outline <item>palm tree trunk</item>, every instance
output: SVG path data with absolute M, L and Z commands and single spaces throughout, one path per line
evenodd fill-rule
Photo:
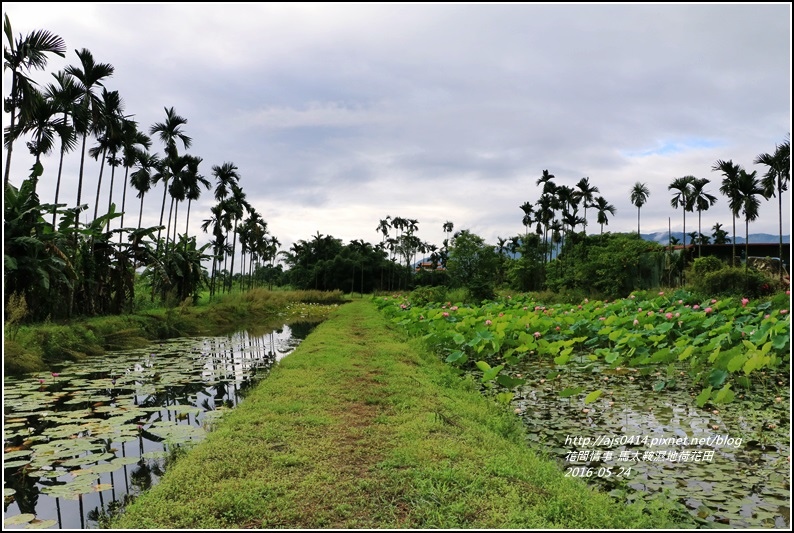
M 124 227 L 124 220 L 126 197 L 126 192 L 128 185 L 128 179 L 129 167 L 125 167 L 125 173 L 123 191 L 121 211 L 120 229 Z M 121 244 L 122 240 L 121 232 L 119 238 Z
M 101 164 L 99 176 L 96 196 L 95 201 L 95 209 L 93 219 L 96 220 L 98 212 L 98 207 L 101 188 L 103 173 L 105 162 L 106 149 L 103 149 L 101 160 Z

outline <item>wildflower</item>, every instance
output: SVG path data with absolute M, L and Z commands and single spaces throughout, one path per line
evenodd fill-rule
M 747 307 L 745 306 L 749 303 L 749 299 L 747 298 L 742 298 L 741 302 L 742 306 L 743 307 Z
M 485 325 L 490 326 L 492 323 L 493 322 L 489 319 L 488 318 L 485 322 Z
M 537 331 L 535 332 L 533 333 L 535 334 L 533 334 L 536 339 L 541 337 L 541 333 Z

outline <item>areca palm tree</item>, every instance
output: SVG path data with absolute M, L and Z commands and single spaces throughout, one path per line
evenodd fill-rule
M 732 214 L 733 229 L 732 240 L 732 259 L 731 264 L 735 267 L 736 247 L 736 221 L 741 209 L 741 195 L 738 188 L 739 176 L 741 168 L 738 164 L 734 164 L 731 159 L 727 161 L 719 160 L 712 166 L 712 171 L 720 171 L 724 175 L 720 188 L 720 193 L 728 198 L 728 204 Z
M 158 180 L 157 175 L 159 173 L 160 161 L 158 156 L 147 151 L 138 151 L 136 154 L 136 165 L 139 168 L 130 175 L 130 180 L 131 184 L 138 192 L 136 196 L 140 199 L 140 206 L 138 226 L 137 229 L 140 230 L 141 225 L 144 196 L 150 190 L 152 185 Z
M 69 76 L 63 71 L 53 74 L 58 84 L 48 84 L 45 93 L 46 97 L 54 102 L 62 113 L 63 122 L 70 126 L 68 139 L 62 137 L 54 201 L 54 205 L 58 205 L 63 166 L 63 162 L 66 152 L 73 150 L 77 144 L 77 131 L 74 125 L 85 118 L 77 116 L 80 111 L 78 104 L 81 94 L 80 88 L 75 83 L 73 78 Z M 56 209 L 54 209 L 52 223 L 55 227 L 56 217 Z M 71 116 L 71 124 L 68 123 Z
M 181 141 L 184 149 L 189 149 L 192 143 L 192 139 L 183 132 L 183 126 L 187 123 L 187 119 L 176 114 L 173 107 L 169 108 L 164 108 L 166 113 L 166 119 L 162 122 L 158 122 L 151 126 L 149 133 L 152 135 L 156 134 L 163 143 L 165 147 L 164 156 L 161 160 L 160 179 L 163 183 L 164 187 L 159 225 L 162 227 L 166 198 L 168 191 L 169 180 L 173 175 L 173 167 L 178 164 L 178 158 L 177 141 Z M 161 232 L 158 229 L 157 243 L 159 253 Z
M 638 235 L 640 235 L 640 208 L 645 205 L 650 194 L 650 192 L 647 185 L 638 181 L 633 186 L 630 197 L 632 204 L 638 208 Z
M 702 211 L 706 210 L 717 202 L 717 198 L 705 191 L 705 186 L 711 181 L 705 178 L 695 178 L 692 183 L 691 195 L 689 199 L 691 205 L 690 212 L 693 206 L 697 211 L 698 215 L 698 256 L 701 256 L 702 243 L 701 220 Z
M 185 234 L 187 235 L 189 231 L 189 221 L 191 205 L 193 200 L 198 200 L 201 195 L 201 188 L 208 189 L 212 186 L 209 180 L 208 180 L 198 172 L 198 167 L 202 161 L 202 158 L 194 156 L 189 156 L 188 167 L 188 171 L 185 177 L 185 196 L 188 201 L 186 220 L 186 229 Z
M 584 209 L 585 231 L 586 233 L 587 219 L 587 208 L 591 205 L 594 200 L 594 194 L 600 192 L 598 188 L 590 184 L 589 177 L 582 177 L 576 185 L 576 189 L 574 192 L 574 196 L 577 200 L 581 201 Z
M 14 39 L 10 21 L 5 13 L 3 28 L 7 43 L 4 47 L 4 70 L 8 69 L 12 70 L 11 88 L 10 95 L 6 102 L 7 109 L 10 114 L 9 130 L 13 130 L 16 126 L 18 117 L 17 113 L 23 106 L 35 84 L 25 73 L 33 69 L 41 70 L 45 68 L 48 60 L 47 54 L 54 54 L 65 58 L 66 47 L 65 42 L 61 37 L 45 30 L 35 30 L 24 37 L 20 34 L 18 38 Z M 7 135 L 4 141 L 7 152 L 4 179 L 4 189 L 8 185 L 14 137 Z
M 756 170 L 749 174 L 743 169 L 739 171 L 738 182 L 738 189 L 740 196 L 741 211 L 745 218 L 746 230 L 745 255 L 745 269 L 747 272 L 749 260 L 749 222 L 756 220 L 759 214 L 760 201 L 758 196 L 763 197 L 765 192 L 756 176 Z
M 126 121 L 124 126 L 123 139 L 122 143 L 123 147 L 123 156 L 122 161 L 125 171 L 122 199 L 120 227 L 124 228 L 124 219 L 126 207 L 126 193 L 128 186 L 130 169 L 139 161 L 140 154 L 144 153 L 150 149 L 152 142 L 150 137 L 137 128 L 137 124 L 133 121 Z M 109 201 L 109 211 L 110 209 L 110 199 L 112 199 L 112 189 Z
M 31 154 L 35 156 L 35 161 L 32 176 L 32 194 L 36 196 L 36 189 L 39 177 L 43 174 L 43 168 L 41 164 L 41 155 L 50 154 L 58 138 L 67 143 L 71 134 L 71 128 L 65 123 L 60 115 L 60 110 L 55 102 L 47 98 L 35 88 L 29 90 L 27 109 L 25 119 L 17 123 L 9 132 L 10 136 L 17 138 L 24 134 L 32 134 L 32 139 L 28 144 Z
M 599 196 L 595 201 L 593 205 L 597 210 L 597 221 L 601 226 L 601 234 L 603 234 L 603 228 L 604 224 L 608 224 L 608 218 L 607 213 L 614 216 L 616 212 L 616 208 L 612 205 L 607 202 L 604 198 Z
M 672 183 L 668 186 L 668 190 L 672 190 L 677 191 L 671 200 L 671 205 L 675 208 L 682 207 L 683 215 L 683 245 L 686 246 L 686 227 L 685 223 L 686 217 L 686 211 L 692 211 L 690 199 L 692 192 L 692 183 L 696 178 L 693 176 L 683 176 L 685 177 L 675 178 Z
M 779 216 L 779 256 L 782 263 L 783 257 L 783 235 L 782 212 L 782 197 L 787 188 L 790 177 L 790 139 L 786 139 L 781 145 L 777 145 L 774 154 L 763 153 L 757 156 L 754 161 L 754 164 L 766 165 L 768 169 L 761 181 L 764 191 L 764 196 L 768 199 L 777 195 L 778 200 Z M 782 267 L 779 271 L 780 280 L 782 281 L 783 273 Z
M 715 223 L 711 230 L 713 230 L 712 237 L 714 240 L 714 244 L 726 244 L 732 241 L 727 236 L 727 232 L 722 229 L 722 223 Z
M 65 68 L 65 73 L 74 79 L 82 94 L 79 101 L 80 111 L 78 115 L 83 119 L 74 123 L 78 134 L 82 135 L 81 150 L 81 159 L 78 176 L 77 207 L 81 206 L 87 134 L 95 132 L 102 101 L 94 92 L 99 86 L 104 88 L 103 80 L 113 75 L 114 67 L 107 63 L 96 63 L 92 54 L 88 49 L 82 49 L 76 52 L 81 66 L 70 65 Z
M 95 202 L 94 219 L 97 218 L 104 168 L 106 161 L 113 167 L 111 171 L 113 178 L 115 169 L 118 164 L 115 154 L 123 147 L 123 133 L 125 117 L 123 115 L 124 105 L 118 91 L 109 91 L 103 87 L 101 98 L 100 111 L 96 118 L 94 130 L 98 137 L 98 144 L 89 150 L 90 156 L 101 161 Z

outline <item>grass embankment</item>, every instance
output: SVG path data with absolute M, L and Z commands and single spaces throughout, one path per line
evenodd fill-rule
M 263 332 L 288 322 L 319 320 L 325 317 L 327 309 L 312 304 L 338 304 L 347 300 L 340 291 L 329 292 L 315 291 L 270 291 L 262 289 L 255 289 L 246 292 L 222 295 L 213 302 L 199 306 L 186 304 L 164 308 L 151 309 L 131 314 L 96 317 L 82 317 L 58 323 L 50 322 L 28 325 L 4 324 L 4 375 L 17 375 L 29 372 L 47 370 L 56 364 L 71 360 L 78 360 L 90 355 L 100 355 L 108 351 L 147 346 L 151 341 L 182 336 L 207 335 L 221 335 L 245 329 Z
M 137 499 L 111 526 L 118 528 L 644 528 L 674 526 L 667 511 L 620 504 L 586 486 L 581 480 L 565 477 L 558 465 L 528 448 L 519 419 L 480 394 L 475 384 L 421 349 L 416 341 L 403 341 L 369 300 L 342 305 L 263 381 L 209 435 L 175 463 L 157 486 Z

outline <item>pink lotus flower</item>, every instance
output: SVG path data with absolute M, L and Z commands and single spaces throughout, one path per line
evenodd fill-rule
M 663 296 L 664 294 L 663 290 L 662 292 L 661 290 L 658 294 L 659 296 Z
M 700 309 L 700 306 L 697 304 L 696 303 L 693 307 L 693 309 L 698 310 L 696 309 Z
M 648 311 L 647 314 L 647 316 L 654 316 L 654 312 L 652 311 Z
M 498 316 L 501 317 L 505 316 L 503 315 L 505 314 L 500 312 Z
M 639 324 L 639 320 L 638 319 L 634 319 L 633 323 L 635 326 Z
M 749 303 L 749 299 L 743 297 L 741 301 L 742 307 L 747 307 L 745 306 Z
M 779 313 L 784 315 L 788 313 L 788 310 L 784 309 L 781 309 Z
M 665 314 L 666 319 L 672 319 L 673 315 L 671 312 L 669 312 Z
M 56 372 L 52 372 L 52 377 L 58 377 L 59 375 L 60 374 Z
M 537 331 L 535 332 L 533 333 L 535 334 L 533 334 L 536 339 L 541 337 L 541 333 Z
M 422 320 L 424 320 L 424 316 L 422 315 L 420 315 L 419 319 Z
M 458 306 L 453 306 L 449 309 L 452 311 L 457 311 L 459 309 Z
M 711 313 L 713 311 L 711 307 L 708 307 L 703 311 L 707 314 Z
M 442 315 L 445 319 L 446 318 L 450 316 L 448 312 L 444 312 L 443 311 Z
M 770 314 L 765 314 L 764 317 L 764 319 L 766 319 L 770 318 Z
M 490 326 L 492 323 L 493 322 L 489 319 L 485 321 L 485 325 Z
M 631 294 L 629 298 L 631 299 L 635 299 L 635 295 Z
M 711 302 L 712 304 L 716 304 L 717 302 L 717 300 L 716 299 L 712 299 Z

